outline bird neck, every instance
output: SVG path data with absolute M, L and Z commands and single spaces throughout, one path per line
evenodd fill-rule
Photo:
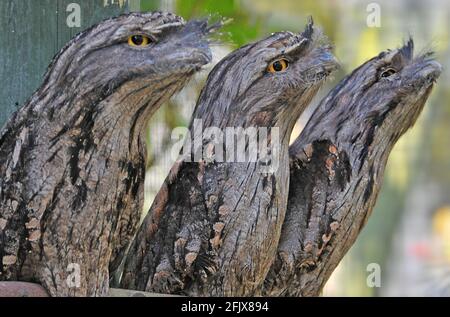
M 110 162 L 125 162 L 134 161 L 145 165 L 145 143 L 142 137 L 147 120 L 153 113 L 178 87 L 174 84 L 166 89 L 154 90 L 155 83 L 147 82 L 145 86 L 136 82 L 131 82 L 123 85 L 107 95 L 87 86 L 81 86 L 75 90 L 70 85 L 57 89 L 44 85 L 34 94 L 28 104 L 21 109 L 22 117 L 33 117 L 38 118 L 33 124 L 36 135 L 40 136 L 40 144 L 48 145 L 48 151 L 63 153 L 62 149 L 68 149 L 72 157 L 64 160 L 64 164 L 71 164 L 74 181 L 78 176 L 78 171 L 82 170 L 83 161 L 89 162 L 90 167 L 96 164 L 107 168 L 118 166 Z

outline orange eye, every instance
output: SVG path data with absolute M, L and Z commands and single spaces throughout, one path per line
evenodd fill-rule
M 143 47 L 149 45 L 150 41 L 149 37 L 142 35 L 133 35 L 128 38 L 128 44 L 131 46 L 139 47 Z
M 289 63 L 286 59 L 280 59 L 271 63 L 268 67 L 268 71 L 272 73 L 281 72 L 285 71 L 288 67 Z

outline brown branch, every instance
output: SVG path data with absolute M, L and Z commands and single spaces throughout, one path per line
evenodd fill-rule
M 41 285 L 37 284 L 22 282 L 0 282 L 0 297 L 49 297 L 47 292 Z
M 22 282 L 0 282 L 0 298 L 3 297 L 49 297 L 49 295 L 45 289 L 41 285 L 32 283 Z M 109 297 L 174 297 L 175 295 L 162 294 L 145 292 L 123 289 L 115 289 L 113 288 L 109 290 Z

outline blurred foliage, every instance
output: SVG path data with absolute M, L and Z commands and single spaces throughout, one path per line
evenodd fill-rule
M 222 32 L 227 35 L 229 35 L 229 39 L 225 39 L 236 46 L 240 46 L 252 41 L 261 36 L 261 31 L 263 28 L 264 19 L 260 16 L 256 16 L 241 8 L 240 1 L 232 0 L 223 0 L 219 1 L 211 0 L 181 0 L 176 2 L 176 12 L 187 19 L 209 16 L 214 19 L 227 19 L 232 18 L 232 23 L 229 23 L 223 27 Z
M 157 0 L 142 0 L 141 3 L 141 11 L 155 11 L 161 9 L 160 7 L 161 5 L 161 1 Z

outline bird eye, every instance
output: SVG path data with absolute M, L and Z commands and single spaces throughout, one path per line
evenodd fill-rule
M 396 73 L 397 72 L 396 70 L 392 68 L 389 68 L 385 70 L 381 73 L 380 77 L 385 78 L 390 76 Z
M 133 35 L 128 38 L 128 44 L 131 46 L 139 47 L 143 47 L 148 45 L 150 44 L 150 40 L 149 37 L 142 35 Z
M 271 63 L 268 67 L 268 71 L 271 73 L 281 72 L 285 71 L 288 67 L 289 63 L 286 59 L 280 59 Z

